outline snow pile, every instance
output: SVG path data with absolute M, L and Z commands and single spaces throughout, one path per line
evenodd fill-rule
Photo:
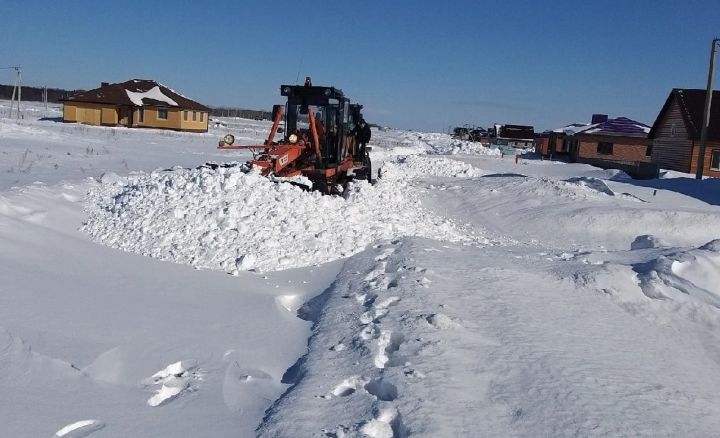
M 720 239 L 716 239 L 698 248 L 687 251 L 682 250 L 666 255 L 661 255 L 652 262 L 636 267 L 639 284 L 644 294 L 650 298 L 683 302 L 688 301 L 694 302 L 701 301 L 716 308 L 720 308 Z
M 425 145 L 426 152 L 430 154 L 450 155 L 459 154 L 487 155 L 492 156 L 497 156 L 501 155 L 501 151 L 497 148 L 484 145 L 480 143 L 457 139 L 447 134 L 431 133 L 418 134 L 418 142 Z
M 158 86 L 156 86 L 145 92 L 134 92 L 129 90 L 125 90 L 129 98 L 135 105 L 140 106 L 144 106 L 143 100 L 145 98 L 167 103 L 172 106 L 178 106 L 178 104 L 172 99 L 164 94 Z
M 462 154 L 473 155 L 500 156 L 502 152 L 498 148 L 485 145 L 480 143 L 461 140 L 454 138 L 447 134 L 435 133 L 423 133 L 411 131 L 409 132 L 393 132 L 392 134 L 380 132 L 374 133 L 372 144 L 378 148 L 373 151 L 374 155 L 379 149 L 382 154 L 397 155 L 413 155 L 417 154 L 448 155 Z
M 386 162 L 381 169 L 380 173 L 381 179 L 394 180 L 413 179 L 427 177 L 475 177 L 484 175 L 486 173 L 478 169 L 469 164 L 459 161 L 442 157 L 431 157 L 424 155 L 411 155 L 409 156 L 401 156 L 392 161 Z
M 612 197 L 638 202 L 642 202 L 642 200 L 634 196 L 623 193 L 618 194 L 608 187 L 604 180 L 593 177 L 584 177 L 574 177 L 564 180 L 558 180 L 550 178 L 540 178 L 536 180 L 538 184 L 537 190 L 539 194 L 546 195 L 548 191 L 564 197 L 568 197 L 572 199 L 600 199 Z
M 363 181 L 351 186 L 347 198 L 320 195 L 286 183 L 275 183 L 253 171 L 249 173 L 238 167 L 212 169 L 203 167 L 196 169 L 178 169 L 130 175 L 124 183 L 97 184 L 91 191 L 87 210 L 88 218 L 83 228 L 96 241 L 117 248 L 157 258 L 191 265 L 198 268 L 219 269 L 232 273 L 242 270 L 278 270 L 318 264 L 357 253 L 375 240 L 395 238 L 401 236 L 418 236 L 453 241 L 479 241 L 476 237 L 466 233 L 451 221 L 427 212 L 410 192 L 402 181 L 381 183 L 373 187 Z M 397 164 L 391 175 L 399 175 L 401 165 Z M 410 174 L 417 172 L 414 167 L 408 166 Z
M 587 177 L 573 177 L 566 180 L 567 185 L 573 186 L 577 186 L 588 190 L 592 192 L 597 192 L 605 194 L 610 196 L 614 196 L 615 194 L 607 185 L 605 182 L 597 178 Z
M 450 141 L 429 143 L 431 147 L 429 153 L 449 155 L 460 154 L 486 155 L 491 156 L 500 156 L 502 152 L 500 149 L 488 146 L 480 143 L 454 139 Z

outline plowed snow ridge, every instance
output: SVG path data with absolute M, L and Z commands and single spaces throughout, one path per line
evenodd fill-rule
M 95 241 L 117 248 L 157 258 L 209 269 L 219 269 L 231 273 L 252 269 L 263 271 L 286 269 L 323 263 L 359 252 L 373 241 L 404 236 L 418 236 L 458 242 L 485 243 L 483 239 L 446 218 L 432 214 L 423 208 L 400 174 L 404 168 L 408 175 L 418 176 L 429 164 L 415 158 L 411 163 L 394 165 L 393 177 L 372 186 L 363 181 L 352 184 L 346 197 L 323 196 L 315 192 L 307 192 L 291 184 L 275 183 L 254 172 L 246 173 L 239 168 L 218 168 L 178 169 L 135 174 L 125 178 L 106 177 L 91 189 L 87 208 L 88 218 L 83 228 Z M 469 176 L 475 174 L 474 168 L 465 164 L 461 170 L 452 161 L 432 160 L 436 165 L 434 174 L 445 171 L 447 176 Z

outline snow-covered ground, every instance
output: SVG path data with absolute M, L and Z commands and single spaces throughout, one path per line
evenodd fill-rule
M 0 118 L 0 376 L 0 437 L 240 436 L 318 437 L 592 436 L 718 436 L 720 429 L 720 242 L 720 211 L 716 180 L 697 181 L 671 174 L 654 181 L 633 181 L 621 173 L 582 165 L 500 156 L 500 151 L 434 134 L 391 130 L 373 132 L 373 159 L 380 176 L 377 184 L 356 183 L 343 198 L 322 196 L 232 168 L 201 167 L 207 161 L 245 161 L 246 154 L 216 150 L 217 139 L 229 131 L 241 142 L 257 142 L 265 137 L 269 122 L 229 119 L 206 135 L 58 123 L 59 108 L 26 107 L 23 121 Z

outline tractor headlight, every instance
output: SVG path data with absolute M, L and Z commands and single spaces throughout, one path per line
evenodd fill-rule
M 232 134 L 228 134 L 223 137 L 223 142 L 228 145 L 232 145 L 234 143 L 235 139 L 235 138 Z
M 291 144 L 293 144 L 297 143 L 298 139 L 298 136 L 295 134 L 291 134 L 288 138 L 288 139 Z

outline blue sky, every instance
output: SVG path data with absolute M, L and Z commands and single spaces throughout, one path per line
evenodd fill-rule
M 352 99 L 365 105 L 367 120 L 407 129 L 446 130 L 449 125 L 506 123 L 533 124 L 538 130 L 589 120 L 592 113 L 604 113 L 652 123 L 671 87 L 705 88 L 711 39 L 720 35 L 720 9 L 716 0 L 534 1 L 224 1 L 0 1 L 3 19 L 0 43 L 0 66 L 22 64 L 25 84 L 65 88 L 94 88 L 102 81 L 118 82 L 133 78 L 155 79 L 205 104 L 265 109 L 281 101 L 279 86 L 310 74 L 317 85 L 337 85 Z M 0 83 L 12 83 L 11 71 L 0 70 Z

